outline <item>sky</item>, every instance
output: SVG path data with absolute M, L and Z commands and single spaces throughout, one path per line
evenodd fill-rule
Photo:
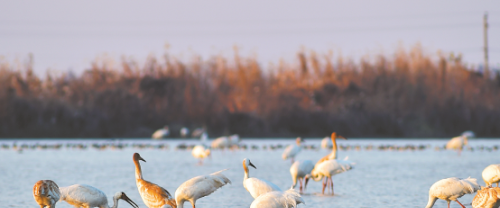
M 280 58 L 295 59 L 297 53 L 303 48 L 321 53 L 333 52 L 356 60 L 365 55 L 392 55 L 400 45 L 408 49 L 419 42 L 427 52 L 433 55 L 439 50 L 448 53 L 462 53 L 465 62 L 474 65 L 483 64 L 483 15 L 488 12 L 489 30 L 490 66 L 500 66 L 500 1 L 428 0 L 415 1 L 383 0 L 374 1 L 370 0 L 337 1 L 333 0 L 300 1 L 294 0 L 244 0 L 168 1 L 94 0 L 78 1 L 56 0 L 20 0 L 12 1 L 2 0 L 0 11 L 0 61 L 12 63 L 25 60 L 33 53 L 35 73 L 74 71 L 78 74 L 90 67 L 92 61 L 105 57 L 119 61 L 121 56 L 132 57 L 140 61 L 151 55 L 159 57 L 167 51 L 175 56 L 188 57 L 192 54 L 198 54 L 205 58 L 220 54 L 230 57 L 233 53 L 233 47 L 238 46 L 240 54 L 245 56 L 256 55 L 263 65 L 272 62 L 277 63 Z

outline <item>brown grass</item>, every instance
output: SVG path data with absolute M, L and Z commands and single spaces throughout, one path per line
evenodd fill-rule
M 188 61 L 182 61 L 168 54 L 161 58 L 149 57 L 142 67 L 133 60 L 124 57 L 118 66 L 114 66 L 105 61 L 97 61 L 79 77 L 69 73 L 57 75 L 48 73 L 43 79 L 34 75 L 31 63 L 13 64 L 3 60 L 0 64 L 0 137 L 149 137 L 154 130 L 168 124 L 174 131 L 182 126 L 195 127 L 206 126 L 211 136 L 236 133 L 243 136 L 262 137 L 289 136 L 325 136 L 334 130 L 348 137 L 446 137 L 457 135 L 466 130 L 473 130 L 480 136 L 488 137 L 500 135 L 500 83 L 500 79 L 486 79 L 457 59 L 451 60 L 426 54 L 418 45 L 410 50 L 399 49 L 390 57 L 382 56 L 366 57 L 356 62 L 342 57 L 335 57 L 332 53 L 320 54 L 303 50 L 298 53 L 297 61 L 292 63 L 281 61 L 264 69 L 255 57 L 241 57 L 237 52 L 233 58 L 215 56 L 204 60 L 195 55 Z

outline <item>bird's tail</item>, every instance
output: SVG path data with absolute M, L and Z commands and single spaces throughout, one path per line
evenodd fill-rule
M 221 170 L 217 172 L 211 174 L 209 175 L 213 176 L 214 181 L 215 181 L 219 183 L 220 183 L 220 186 L 218 187 L 221 187 L 229 183 L 230 185 L 231 183 L 231 182 L 226 176 L 221 173 L 222 172 L 227 170 L 229 169 L 223 169 L 225 170 Z
M 478 190 L 480 190 L 480 187 L 478 183 L 477 184 L 477 179 L 468 177 L 469 178 L 460 180 L 460 183 L 466 188 L 466 192 L 469 194 L 471 194 L 477 191 Z
M 293 189 L 286 190 L 288 191 L 283 192 L 283 196 L 286 200 L 287 206 L 290 207 L 295 207 L 299 204 L 301 203 L 305 204 L 305 202 L 301 197 L 301 196 L 297 190 Z

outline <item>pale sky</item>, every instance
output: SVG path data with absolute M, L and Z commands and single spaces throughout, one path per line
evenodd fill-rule
M 174 55 L 189 57 L 193 53 L 200 54 L 204 58 L 220 54 L 231 55 L 235 44 L 243 55 L 256 54 L 264 65 L 271 61 L 276 63 L 280 58 L 293 59 L 302 47 L 324 53 L 330 50 L 356 60 L 363 55 L 392 54 L 401 43 L 407 48 L 419 42 L 431 55 L 438 51 L 462 53 L 466 62 L 475 65 L 483 63 L 483 15 L 487 10 L 490 25 L 489 30 L 490 66 L 500 66 L 500 1 L 425 0 L 417 1 L 386 0 L 380 1 L 367 0 L 341 1 L 326 0 L 308 1 L 286 0 L 250 0 L 228 1 L 216 0 L 194 1 L 166 1 L 94 0 L 78 1 L 56 0 L 19 0 L 11 1 L 3 0 L 0 7 L 0 55 L 6 61 L 26 60 L 29 53 L 33 53 L 36 73 L 44 74 L 47 69 L 58 72 L 70 70 L 79 73 L 90 66 L 90 62 L 105 55 L 117 59 L 123 55 L 143 61 L 150 53 L 160 57 L 165 51 L 165 44 L 170 45 L 169 52 Z

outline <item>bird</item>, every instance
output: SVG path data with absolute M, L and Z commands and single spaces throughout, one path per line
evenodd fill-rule
M 336 132 L 333 132 L 331 135 L 332 149 L 331 153 L 330 153 L 319 160 L 316 164 L 316 165 L 322 163 L 324 161 L 328 160 L 332 160 L 337 159 L 337 146 L 336 139 L 339 138 L 346 140 L 347 140 L 346 138 L 340 135 L 337 135 Z
M 500 177 L 500 164 L 492 164 L 485 168 L 482 173 L 482 177 L 487 187 L 488 186 L 492 186 L 493 183 L 497 183 L 497 187 L 499 187 Z
M 480 187 L 477 182 L 477 179 L 473 178 L 462 179 L 455 177 L 450 178 L 442 179 L 433 184 L 430 188 L 429 193 L 429 199 L 426 208 L 432 208 L 437 199 L 441 199 L 447 201 L 448 205 L 448 208 L 450 207 L 450 201 L 456 201 L 462 208 L 466 207 L 460 203 L 457 199 L 461 197 L 466 194 L 471 194 L 475 192 L 480 189 Z
M 500 206 L 500 188 L 498 187 L 482 187 L 481 190 L 477 191 L 477 195 L 473 198 L 472 205 L 473 208 L 499 208 Z
M 248 159 L 246 157 L 243 161 L 244 176 L 243 185 L 244 187 L 252 196 L 255 199 L 261 195 L 272 191 L 281 191 L 281 189 L 276 185 L 268 181 L 261 179 L 251 177 L 250 179 L 249 174 L 248 166 L 251 166 L 256 169 L 255 165 L 251 163 L 252 162 Z
M 199 159 L 199 163 L 197 164 L 202 165 L 203 163 L 203 159 L 209 156 L 210 156 L 211 152 L 209 148 L 205 147 L 205 145 L 199 144 L 193 148 L 192 152 L 193 157 L 197 158 Z
M 127 196 L 124 192 L 117 192 L 113 197 L 114 204 L 110 207 L 108 204 L 107 196 L 100 190 L 96 188 L 89 185 L 81 184 L 76 184 L 66 187 L 61 187 L 60 189 L 61 195 L 61 199 L 72 205 L 76 207 L 84 207 L 88 208 L 92 207 L 107 208 L 118 208 L 118 200 L 121 199 L 129 203 L 133 208 L 138 208 L 138 205 L 130 199 Z
M 332 143 L 329 137 L 324 137 L 321 142 L 321 148 L 323 149 L 327 149 L 331 144 L 332 146 Z
M 354 163 L 350 161 L 344 160 L 328 160 L 316 165 L 310 174 L 305 175 L 305 183 L 304 188 L 306 188 L 308 182 L 311 178 L 315 181 L 319 181 L 323 179 L 322 184 L 323 184 L 322 189 L 322 193 L 323 195 L 326 187 L 331 186 L 332 195 L 334 194 L 334 190 L 332 176 L 345 172 L 352 169 L 354 167 Z
M 305 141 L 300 137 L 297 137 L 296 140 L 296 144 L 289 145 L 284 151 L 282 155 L 283 160 L 291 159 L 292 164 L 294 161 L 295 156 L 300 152 L 302 147 L 301 146 L 301 142 Z
M 152 138 L 158 140 L 163 139 L 161 138 L 165 137 L 169 135 L 169 130 L 168 126 L 164 126 L 163 128 L 159 129 L 153 133 Z
M 293 189 L 290 189 L 284 192 L 278 191 L 274 191 L 266 193 L 261 195 L 257 198 L 251 203 L 250 208 L 295 208 L 298 204 L 303 203 L 305 204 L 304 200 L 302 199 L 300 195 L 297 191 Z
M 133 153 L 133 161 L 135 165 L 135 170 L 136 184 L 140 195 L 145 205 L 150 208 L 161 208 L 170 207 L 174 208 L 177 207 L 175 200 L 169 192 L 165 189 L 156 184 L 150 182 L 143 179 L 142 172 L 139 160 L 146 162 L 140 155 L 139 153 Z
M 303 189 L 303 181 L 306 175 L 311 173 L 311 172 L 314 168 L 314 163 L 310 160 L 298 160 L 300 161 L 295 161 L 290 168 L 290 172 L 292 177 L 293 183 L 291 187 L 291 189 L 295 188 L 297 181 L 298 180 L 300 184 L 299 189 L 301 193 Z
M 460 155 L 463 148 L 463 146 L 467 145 L 468 143 L 468 139 L 469 137 L 473 137 L 475 136 L 473 132 L 469 131 L 465 131 L 467 132 L 463 132 L 460 136 L 454 137 L 450 140 L 448 142 L 445 147 L 447 149 L 457 150 L 458 151 L 458 155 Z
M 236 145 L 241 141 L 239 135 L 235 134 L 230 136 L 225 136 L 219 137 L 212 141 L 211 145 L 212 149 L 220 149 L 229 148 L 233 146 L 234 145 Z
M 230 184 L 231 182 L 226 176 L 220 173 L 228 169 L 226 169 L 207 175 L 203 175 L 192 178 L 188 180 L 183 183 L 176 189 L 175 193 L 175 197 L 176 203 L 178 208 L 183 208 L 184 201 L 189 201 L 193 208 L 195 208 L 195 204 L 197 199 L 207 196 L 216 191 L 216 190 L 229 183 Z
M 48 207 L 49 208 L 55 208 L 55 204 L 59 201 L 60 197 L 60 191 L 58 186 L 54 181 L 50 180 L 40 180 L 35 183 L 35 184 L 33 188 L 33 196 L 35 200 L 40 206 L 40 208 Z
M 180 129 L 180 133 L 181 137 L 185 137 L 189 135 L 189 129 L 187 127 L 183 127 Z
M 195 137 L 200 137 L 202 134 L 206 132 L 205 127 L 201 127 L 203 128 L 197 128 L 192 132 L 191 136 L 197 138 Z

